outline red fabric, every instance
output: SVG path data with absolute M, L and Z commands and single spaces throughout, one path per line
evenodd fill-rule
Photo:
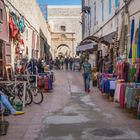
M 108 78 L 112 78 L 113 76 L 113 74 L 103 74 L 104 77 Z
M 46 77 L 44 77 L 44 89 L 48 91 L 48 78 Z
M 123 83 L 120 88 L 120 107 L 123 108 L 125 107 L 125 93 L 123 93 Z
M 41 89 L 42 87 L 42 78 L 40 77 L 38 77 L 38 88 Z
M 22 39 L 20 39 L 20 45 L 24 45 L 24 40 Z
M 18 29 L 14 23 L 13 19 L 10 15 L 9 21 L 10 35 L 12 38 L 16 38 L 18 34 L 19 30 Z
M 116 65 L 116 75 L 117 75 L 119 79 L 123 79 L 123 66 L 124 66 L 122 62 L 118 62 Z

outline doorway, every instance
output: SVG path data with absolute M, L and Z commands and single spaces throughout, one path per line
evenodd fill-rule
M 3 45 L 3 41 L 0 40 L 0 80 L 3 79 L 4 75 L 4 56 Z

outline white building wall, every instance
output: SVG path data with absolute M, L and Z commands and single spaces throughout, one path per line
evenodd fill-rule
M 26 27 L 24 33 L 22 35 L 24 40 L 25 46 L 28 46 L 28 58 L 30 59 L 32 56 L 32 34 L 33 30 L 32 27 L 34 27 L 36 31 L 35 30 L 35 34 L 39 36 L 40 38 L 40 29 L 41 29 L 44 35 L 47 39 L 49 44 L 51 45 L 50 33 L 48 29 L 48 27 L 39 7 L 36 1 L 37 0 L 8 0 L 19 12 L 19 13 L 5 0 L 5 3 L 8 5 L 9 9 L 7 9 L 7 13 L 8 11 L 12 11 L 16 13 L 16 15 L 19 15 L 20 12 L 29 22 L 28 24 L 26 21 Z M 15 56 L 14 44 L 11 44 L 14 46 L 10 47 L 12 48 L 12 65 L 14 64 L 14 60 Z M 44 49 L 45 48 L 40 48 L 40 45 L 39 47 L 40 49 Z M 36 46 L 36 41 L 35 44 Z M 29 24 L 30 22 L 30 26 Z M 28 35 L 27 33 L 28 31 Z
M 124 5 L 125 4 L 123 0 L 119 0 L 119 6 L 116 10 L 115 4 L 115 0 L 110 1 L 112 2 L 111 10 L 111 14 L 109 14 L 109 0 L 104 0 L 104 21 L 102 21 L 102 7 L 101 0 L 85 0 L 86 5 L 84 6 L 89 6 L 90 8 L 90 18 L 87 19 L 87 16 L 85 16 L 85 20 L 86 20 L 84 24 L 86 24 L 85 27 L 85 32 L 84 37 L 85 37 L 89 36 L 88 31 L 88 26 L 90 23 L 90 35 L 94 35 L 98 37 L 101 37 L 109 34 L 117 30 L 117 26 L 118 28 L 118 39 L 120 36 L 120 34 L 122 22 L 122 13 Z M 137 29 L 139 24 L 140 10 L 140 0 L 131 0 L 130 4 L 129 5 L 129 11 L 130 19 L 128 22 L 129 30 L 128 37 L 128 41 L 127 45 L 128 49 L 127 49 L 129 52 L 130 44 L 130 24 L 133 18 L 135 18 L 135 32 Z M 96 21 L 94 21 L 94 4 L 96 1 Z M 99 45 L 99 49 L 103 49 L 104 51 L 104 45 Z M 133 15 L 133 14 L 137 12 L 138 12 L 137 14 Z M 116 14 L 119 10 L 120 12 Z
M 130 16 L 130 20 L 131 22 L 134 17 L 135 21 L 135 32 L 136 30 L 137 29 L 139 25 L 140 15 L 140 0 L 133 0 L 129 6 Z M 139 11 L 139 12 L 138 13 L 138 11 Z

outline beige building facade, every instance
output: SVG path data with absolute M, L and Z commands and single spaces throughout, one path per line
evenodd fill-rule
M 49 6 L 47 7 L 48 19 L 48 23 L 51 34 L 51 51 L 53 58 L 55 58 L 59 56 L 69 56 L 74 57 L 76 54 L 76 47 L 80 42 L 82 38 L 82 34 L 81 17 L 81 7 L 79 6 Z
M 139 4 L 140 6 L 140 1 L 138 0 L 83 0 L 82 3 L 83 26 L 82 31 L 83 29 L 83 40 L 85 39 L 92 38 L 92 41 L 97 43 L 98 47 L 98 52 L 95 53 L 96 58 L 99 59 L 98 53 L 99 51 L 103 57 L 111 53 L 112 60 L 114 56 L 114 61 L 117 54 L 118 53 L 120 54 L 121 59 L 127 58 L 129 57 L 130 45 L 130 35 L 131 25 L 133 18 L 135 21 L 135 28 L 134 34 L 135 38 L 133 39 L 137 41 L 138 35 L 137 35 L 139 23 L 140 9 Z M 98 39 L 96 41 L 95 37 L 96 38 Z M 107 43 L 102 43 L 105 42 Z
M 94 0 L 83 0 L 83 6 L 90 9 L 90 11 L 88 12 L 83 12 L 83 15 L 85 20 L 83 24 L 84 24 L 84 29 L 83 38 L 85 38 L 91 35 L 94 35 L 100 38 L 110 34 L 117 31 L 119 40 L 122 36 L 121 35 L 122 26 L 127 25 L 128 27 L 127 35 L 128 39 L 128 43 L 127 41 L 128 46 L 127 51 L 129 51 L 130 45 L 129 46 L 130 41 L 129 36 L 130 38 L 130 25 L 133 18 L 135 18 L 135 33 L 137 29 L 139 24 L 139 20 L 140 12 L 139 14 L 140 6 L 139 8 L 140 2 L 139 0 L 100 0 L 102 1 Z M 104 44 L 101 48 L 102 49 L 104 48 Z M 124 10 L 127 8 L 127 11 Z M 125 12 L 125 16 L 124 13 L 124 11 Z
M 47 52 L 45 52 L 46 48 L 50 46 L 51 44 L 51 37 L 50 33 L 48 29 L 48 26 L 44 17 L 43 16 L 36 0 L 4 0 L 4 2 L 6 6 L 7 15 L 8 23 L 10 19 L 11 14 L 12 16 L 16 16 L 18 22 L 18 19 L 23 18 L 23 20 L 22 24 L 24 24 L 24 31 L 20 32 L 19 35 L 23 43 L 22 44 L 22 57 L 27 57 L 28 59 L 32 58 L 36 58 L 37 59 L 41 57 L 45 58 Z M 17 56 L 17 44 L 19 44 L 19 49 L 20 47 L 20 43 L 16 40 L 10 37 L 11 53 L 11 62 L 12 66 L 14 66 L 15 60 Z

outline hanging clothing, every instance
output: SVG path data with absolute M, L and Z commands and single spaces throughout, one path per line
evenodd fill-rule
M 120 94 L 122 83 L 118 84 L 117 84 L 114 97 L 114 101 L 119 102 L 120 102 Z
M 130 82 L 134 82 L 134 79 L 135 69 L 133 64 L 130 68 Z
M 124 82 L 129 82 L 129 76 L 130 66 L 128 62 L 124 62 L 123 65 L 123 79 L 126 81 Z
M 19 29 L 21 33 L 23 33 L 25 28 L 24 21 L 24 19 L 22 15 L 19 20 Z
M 18 30 L 19 31 L 17 27 L 14 23 L 13 19 L 10 15 L 9 20 L 9 25 L 10 31 L 10 35 L 12 38 L 16 38 L 18 34 Z

